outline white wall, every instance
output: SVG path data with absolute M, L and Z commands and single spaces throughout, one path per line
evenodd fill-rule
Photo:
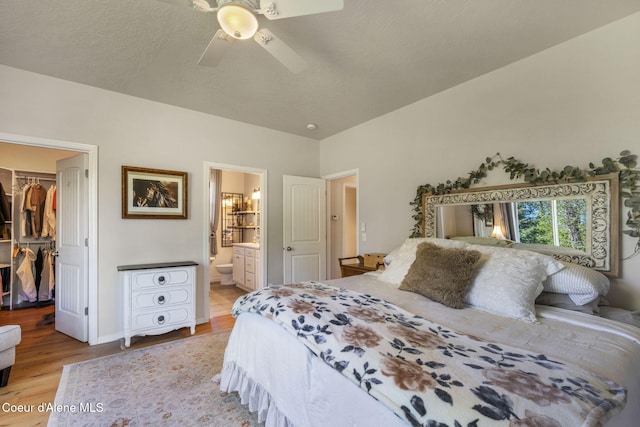
M 427 183 L 435 184 L 466 175 L 488 157 L 500 152 L 505 157 L 511 156 L 540 168 L 560 169 L 568 164 L 588 168 L 589 162 L 599 163 L 604 157 L 616 157 L 624 148 L 640 155 L 640 14 L 636 14 L 493 72 L 324 140 L 320 150 L 320 170 L 322 175 L 355 168 L 359 169 L 360 221 L 367 221 L 367 242 L 361 242 L 360 253 L 389 251 L 401 243 L 409 234 L 414 223 L 409 202 L 414 199 L 416 186 Z M 614 282 L 609 296 L 617 305 L 640 310 L 640 256 L 622 262 L 622 277 Z M 622 255 L 631 253 L 635 240 L 624 236 Z
M 208 258 L 204 257 L 205 222 L 203 217 L 205 198 L 203 167 L 204 161 L 267 169 L 269 198 L 267 262 L 270 282 L 282 283 L 282 204 L 282 174 L 318 176 L 318 143 L 312 140 L 162 104 L 6 67 L 0 65 L 0 132 L 99 146 L 98 186 L 99 200 L 98 224 L 99 244 L 98 289 L 99 309 L 98 340 L 111 339 L 121 333 L 117 316 L 119 304 L 116 266 L 126 264 L 192 259 L 202 265 L 198 269 L 198 295 L 204 294 L 204 265 L 208 266 Z M 125 220 L 121 218 L 121 165 L 185 171 L 189 173 L 189 220 Z M 198 307 L 197 316 L 203 320 L 205 302 Z

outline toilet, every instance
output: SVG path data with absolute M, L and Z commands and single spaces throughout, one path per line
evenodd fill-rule
M 216 269 L 221 276 L 220 281 L 220 285 L 234 285 L 235 283 L 233 280 L 233 264 L 229 263 L 230 264 L 222 264 L 216 265 Z

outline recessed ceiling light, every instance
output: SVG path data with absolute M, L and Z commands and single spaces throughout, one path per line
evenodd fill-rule
M 319 127 L 316 124 L 312 123 L 308 123 L 306 126 L 307 129 L 310 130 L 315 130 Z

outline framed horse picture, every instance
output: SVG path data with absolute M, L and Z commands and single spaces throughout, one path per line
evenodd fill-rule
M 126 166 L 122 166 L 122 218 L 157 219 L 188 219 L 188 173 L 182 172 Z

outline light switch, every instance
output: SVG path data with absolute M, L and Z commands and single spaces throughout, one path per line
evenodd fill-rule
M 364 232 L 362 233 L 366 232 L 366 222 L 364 221 L 362 221 L 361 226 L 361 232 Z

